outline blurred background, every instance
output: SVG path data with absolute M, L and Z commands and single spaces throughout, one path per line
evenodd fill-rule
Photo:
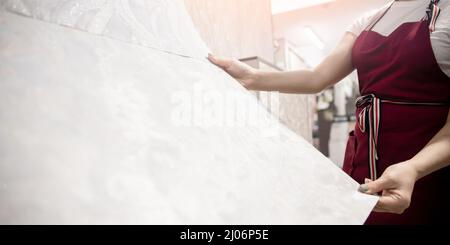
M 381 7 L 391 0 L 365 0 L 361 1 L 349 0 L 184 0 L 190 14 L 200 34 L 214 54 L 237 58 L 256 68 L 270 70 L 293 70 L 314 67 L 335 47 L 345 32 L 356 20 L 367 12 Z M 287 126 L 310 142 L 339 166 L 342 166 L 348 134 L 355 126 L 354 103 L 359 94 L 357 75 L 353 73 L 335 86 L 317 95 L 290 95 L 282 94 L 279 98 L 279 117 Z M 254 93 L 263 104 L 270 108 L 271 98 L 270 94 L 264 92 Z

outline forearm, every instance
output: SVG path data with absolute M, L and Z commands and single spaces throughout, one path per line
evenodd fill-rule
M 284 93 L 295 93 L 312 94 L 320 92 L 324 89 L 315 77 L 314 71 L 310 70 L 297 70 L 299 71 L 283 72 L 276 72 L 258 71 L 255 76 L 254 86 L 249 88 L 253 90 L 266 91 L 278 91 Z
M 248 88 L 253 90 L 272 91 L 277 91 L 285 93 L 297 93 L 310 94 L 317 93 L 337 83 L 351 73 L 354 69 L 351 56 L 352 50 L 356 37 L 350 33 L 346 33 L 336 49 L 321 62 L 315 69 L 309 70 L 306 69 L 302 70 L 287 72 L 278 72 L 256 71 L 254 74 L 254 80 Z
M 450 165 L 450 116 L 447 123 L 422 151 L 421 151 L 412 159 L 408 162 L 413 166 L 417 173 L 417 179 L 422 178 L 434 172 Z

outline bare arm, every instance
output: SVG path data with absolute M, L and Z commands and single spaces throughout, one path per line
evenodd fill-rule
M 256 70 L 236 60 L 221 57 L 209 56 L 210 61 L 223 69 L 240 82 L 245 87 L 251 90 L 270 91 L 277 91 L 287 93 L 317 93 L 333 85 L 341 80 L 351 73 L 354 69 L 352 62 L 351 52 L 356 39 L 355 35 L 347 32 L 333 52 L 324 59 L 322 63 L 312 70 L 301 70 L 289 72 L 269 72 Z
M 410 161 L 416 170 L 418 179 L 422 178 L 438 170 L 450 165 L 450 110 L 449 115 L 447 119 L 447 123 L 431 141 L 427 145 L 427 146 L 412 159 Z

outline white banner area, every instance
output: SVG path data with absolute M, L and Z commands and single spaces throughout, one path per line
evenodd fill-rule
M 208 50 L 199 37 L 181 1 L 167 0 L 78 0 L 0 0 L 0 224 L 289 224 L 363 224 L 378 198 L 358 193 L 358 184 L 305 141 L 282 125 L 261 106 L 253 96 L 230 77 L 205 59 Z

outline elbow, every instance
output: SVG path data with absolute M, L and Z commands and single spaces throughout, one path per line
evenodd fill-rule
M 313 79 L 311 82 L 310 93 L 312 94 L 316 94 L 320 93 L 330 87 L 330 85 L 329 85 L 322 80 L 318 79 Z
M 328 88 L 328 86 L 326 86 L 319 84 L 315 84 L 315 86 L 313 86 L 311 93 L 313 94 L 317 94 L 320 93 Z
M 320 93 L 326 89 L 329 88 L 331 83 L 329 82 L 328 81 L 327 77 L 318 70 L 317 69 L 311 71 L 311 75 L 312 79 L 309 81 L 311 82 L 310 91 L 311 94 L 316 94 Z

